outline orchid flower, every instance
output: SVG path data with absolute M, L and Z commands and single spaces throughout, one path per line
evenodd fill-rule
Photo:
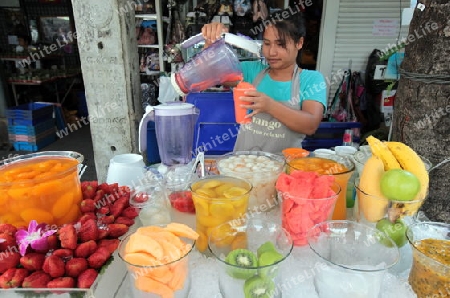
M 48 237 L 56 232 L 56 230 L 45 230 L 47 224 L 39 224 L 38 226 L 37 221 L 33 220 L 29 222 L 28 231 L 24 229 L 20 229 L 20 230 L 16 232 L 15 237 L 16 235 L 16 240 L 19 246 L 20 255 L 24 256 L 29 245 L 34 249 L 39 250 L 44 250 L 48 248 L 48 244 L 47 237 Z

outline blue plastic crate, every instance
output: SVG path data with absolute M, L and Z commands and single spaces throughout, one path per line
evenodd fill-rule
M 233 96 L 231 91 L 227 92 L 211 92 L 191 93 L 187 95 L 187 102 L 195 105 L 201 111 L 197 122 L 195 126 L 193 150 L 195 152 L 203 151 L 207 155 L 221 155 L 232 151 L 235 144 L 239 127 L 235 120 L 234 105 Z M 216 138 L 220 138 L 218 142 Z
M 325 148 L 330 148 L 342 145 L 343 140 L 343 136 L 346 129 L 350 129 L 359 130 L 361 127 L 361 123 L 357 122 L 321 122 L 317 130 L 314 135 L 308 136 L 304 139 L 302 143 L 302 147 L 307 150 L 312 151 L 316 149 Z M 360 139 L 359 134 L 354 134 L 353 138 L 353 142 L 359 143 Z
M 14 141 L 13 146 L 16 151 L 29 151 L 34 152 L 39 150 L 49 145 L 55 141 L 56 139 L 56 134 L 51 134 L 36 142 L 15 142 Z
M 15 125 L 8 126 L 8 133 L 10 134 L 23 135 L 39 135 L 39 134 L 48 130 L 55 127 L 55 122 L 53 118 L 40 123 L 33 126 Z
M 45 138 L 50 135 L 55 135 L 56 133 L 55 128 L 51 128 L 37 135 L 33 135 L 15 134 L 9 134 L 9 140 L 12 142 L 26 142 L 35 143 Z
M 37 124 L 49 119 L 52 118 L 53 112 L 53 107 L 51 104 L 41 103 L 29 103 L 10 108 L 7 111 L 8 125 L 24 125 L 28 126 Z

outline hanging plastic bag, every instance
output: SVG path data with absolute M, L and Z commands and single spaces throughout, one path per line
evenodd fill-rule
M 159 102 L 163 103 L 168 102 L 178 101 L 179 99 L 179 95 L 172 85 L 170 77 L 165 77 L 163 76 L 159 78 L 160 82 L 159 89 Z

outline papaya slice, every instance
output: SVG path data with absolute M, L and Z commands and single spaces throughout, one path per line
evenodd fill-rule
M 188 226 L 183 224 L 173 222 L 168 224 L 165 228 L 165 230 L 169 231 L 175 235 L 177 236 L 184 237 L 189 239 L 194 240 L 198 239 L 199 235 L 198 233 Z
M 164 256 L 164 252 L 160 244 L 149 236 L 139 234 L 135 234 L 131 235 L 126 245 L 125 250 L 126 254 L 133 253 L 137 253 L 141 252 L 153 255 L 156 259 L 160 259 Z
M 157 294 L 164 298 L 170 298 L 174 297 L 174 293 L 172 289 L 166 285 L 151 278 L 147 276 L 140 276 L 136 278 L 135 284 L 136 288 L 142 291 Z
M 153 266 L 160 265 L 160 263 L 154 256 L 147 253 L 139 252 L 141 253 L 129 253 L 125 254 L 124 259 L 127 262 L 133 265 L 144 266 Z

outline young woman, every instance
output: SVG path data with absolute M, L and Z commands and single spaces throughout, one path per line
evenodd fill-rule
M 326 86 L 323 76 L 318 71 L 302 70 L 297 66 L 296 59 L 302 48 L 306 32 L 305 27 L 299 12 L 287 18 L 281 18 L 281 14 L 269 19 L 265 26 L 263 35 L 262 54 L 268 64 L 257 61 L 242 62 L 244 81 L 249 82 L 256 86 L 256 91 L 247 91 L 242 100 L 249 103 L 242 106 L 252 111 L 246 117 L 252 117 L 252 122 L 241 126 L 234 149 L 235 151 L 246 150 L 258 150 L 275 153 L 279 153 L 284 149 L 290 147 L 301 147 L 301 143 L 305 135 L 313 134 L 319 126 L 326 108 Z M 202 32 L 206 40 L 205 47 L 209 45 L 221 36 L 226 29 L 221 23 L 212 23 L 204 26 Z

